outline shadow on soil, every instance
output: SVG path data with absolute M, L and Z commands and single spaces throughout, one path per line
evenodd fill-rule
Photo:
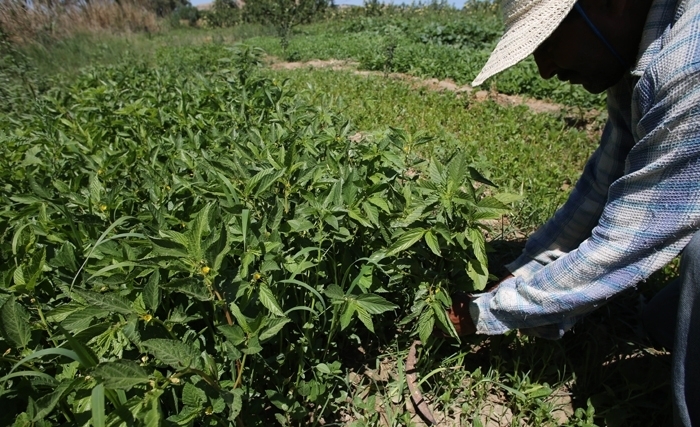
M 490 337 L 474 336 L 464 340 L 461 348 L 468 353 L 462 366 L 464 371 L 469 373 L 480 370 L 483 374 L 494 368 L 505 385 L 513 386 L 526 381 L 535 384 L 561 385 L 555 392 L 564 394 L 569 418 L 578 407 L 585 412 L 590 404 L 595 409 L 595 425 L 618 426 L 651 426 L 672 425 L 670 386 L 670 356 L 668 352 L 653 348 L 643 335 L 638 317 L 643 301 L 654 293 L 673 276 L 673 272 L 659 273 L 640 287 L 624 293 L 580 322 L 559 341 L 520 336 L 516 333 Z M 369 372 L 388 378 L 372 378 L 370 394 L 384 390 L 396 375 L 397 355 L 410 346 L 410 341 L 398 342 L 395 329 L 357 337 L 363 345 L 348 345 L 340 350 L 344 365 L 366 378 Z M 490 265 L 496 267 L 518 257 L 524 246 L 524 240 L 491 241 Z M 429 372 L 455 352 L 454 345 L 439 345 L 419 360 L 422 372 Z M 519 418 L 530 419 L 531 413 L 516 413 L 530 410 L 508 402 L 515 396 L 499 395 L 501 405 L 506 406 Z M 434 392 L 442 388 L 437 377 L 422 386 L 435 399 Z M 494 268 L 493 275 L 503 277 L 508 273 L 505 268 Z M 456 400 L 451 403 L 435 403 L 438 409 L 459 404 Z M 470 397 L 461 395 L 456 397 L 463 402 Z M 510 425 L 497 422 L 489 425 Z
M 487 338 L 473 337 L 468 343 L 476 350 L 465 360 L 464 369 L 471 372 L 479 368 L 484 372 L 496 365 L 502 374 L 528 373 L 532 382 L 558 384 L 565 378 L 572 378 L 565 387 L 571 398 L 572 409 L 581 408 L 585 411 L 590 403 L 595 409 L 596 425 L 619 426 L 649 426 L 672 425 L 670 386 L 670 354 L 662 349 L 654 349 L 644 336 L 639 317 L 644 302 L 674 276 L 674 272 L 659 272 L 638 288 L 625 292 L 582 320 L 560 340 L 556 341 L 527 337 L 519 339 L 515 333 Z M 490 265 L 499 265 L 518 256 L 524 246 L 524 241 L 496 241 L 491 244 L 495 250 Z M 499 278 L 506 274 L 505 270 L 495 273 Z

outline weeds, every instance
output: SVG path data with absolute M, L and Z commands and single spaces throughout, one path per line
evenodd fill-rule
M 154 14 L 138 3 L 129 1 L 115 2 L 107 0 L 86 2 L 80 5 L 65 5 L 61 3 L 50 3 L 36 7 L 29 7 L 22 1 L 11 0 L 0 2 L 0 27 L 9 39 L 14 43 L 26 44 L 35 42 L 48 43 L 68 37 L 77 33 L 110 30 L 132 32 L 154 32 L 159 29 L 159 25 Z

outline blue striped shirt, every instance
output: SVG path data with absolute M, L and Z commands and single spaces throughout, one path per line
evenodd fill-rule
M 700 0 L 654 0 L 646 21 L 636 64 L 629 74 L 608 91 L 608 118 L 599 146 L 590 159 L 569 198 L 550 220 L 529 238 L 522 255 L 508 267 L 515 277 L 504 282 L 495 290 L 476 296 L 469 307 L 478 333 L 497 334 L 516 329 L 548 338 L 559 338 L 580 318 L 603 304 L 611 297 L 643 280 L 677 256 L 700 227 Z

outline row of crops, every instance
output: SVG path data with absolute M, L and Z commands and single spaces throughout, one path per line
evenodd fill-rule
M 367 135 L 343 117 L 292 92 L 286 83 L 258 74 L 259 50 L 211 45 L 159 51 L 155 66 L 132 59 L 111 67 L 95 67 L 41 84 L 3 75 L 16 86 L 2 93 L 7 102 L 0 125 L 0 387 L 1 425 L 248 425 L 293 424 L 310 419 L 338 420 L 347 407 L 349 356 L 359 345 L 370 346 L 398 333 L 404 342 L 416 335 L 429 344 L 434 327 L 452 328 L 444 315 L 450 289 L 482 289 L 489 277 L 482 221 L 501 217 L 512 197 L 506 194 L 492 195 L 490 183 L 459 153 L 435 154 L 429 134 L 410 135 L 397 128 Z
M 351 10 L 312 25 L 297 27 L 292 37 L 282 43 L 274 37 L 259 37 L 249 41 L 282 59 L 293 61 L 305 61 L 315 59 L 348 59 L 357 62 L 362 69 L 390 72 L 410 73 L 417 76 L 453 80 L 459 84 L 470 84 L 484 64 L 503 31 L 503 27 L 498 5 L 490 2 L 474 1 L 459 10 L 446 5 L 429 7 L 389 7 L 372 13 L 371 9 Z M 541 99 L 546 99 L 574 107 L 604 109 L 604 96 L 588 94 L 584 89 L 555 80 L 541 80 L 534 59 L 530 58 L 522 63 L 487 81 L 483 87 L 507 94 L 518 94 Z

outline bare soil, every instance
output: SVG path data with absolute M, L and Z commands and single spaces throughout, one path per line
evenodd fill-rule
M 416 89 L 420 87 L 439 92 L 447 91 L 459 94 L 473 94 L 473 99 L 477 101 L 492 100 L 500 105 L 507 106 L 525 106 L 535 113 L 566 113 L 572 109 L 564 105 L 517 95 L 510 95 L 484 90 L 477 90 L 469 85 L 459 85 L 450 79 L 423 78 L 403 73 L 383 73 L 379 71 L 358 70 L 358 62 L 342 60 L 315 60 L 304 62 L 286 62 L 274 57 L 268 57 L 267 61 L 272 69 L 289 70 L 304 68 L 328 68 L 339 71 L 350 71 L 354 74 L 362 76 L 384 76 L 388 78 L 410 82 Z M 589 121 L 600 115 L 600 111 L 592 110 L 586 113 L 585 121 Z

